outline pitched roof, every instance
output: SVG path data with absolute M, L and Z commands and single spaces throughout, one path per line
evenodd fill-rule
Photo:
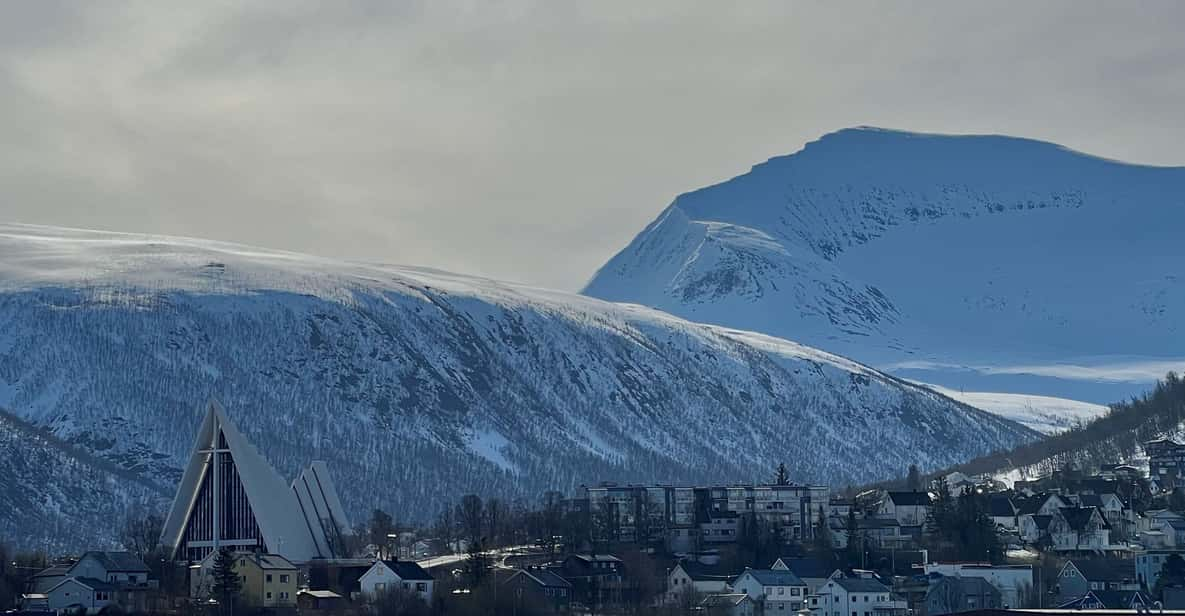
M 989 502 L 990 515 L 994 517 L 1012 517 L 1017 514 L 1017 510 L 1011 499 L 1005 496 L 993 496 Z
M 704 597 L 700 604 L 703 607 L 715 607 L 736 606 L 747 599 L 748 595 L 744 593 L 725 593 L 720 594 L 710 594 Z
M 36 578 L 41 577 L 54 577 L 67 575 L 72 565 L 55 565 L 40 571 L 32 576 Z
M 931 500 L 928 492 L 918 491 L 905 491 L 899 492 L 891 491 L 887 493 L 889 498 L 896 506 L 927 506 L 931 505 Z
M 1113 610 L 1130 609 L 1136 604 L 1147 605 L 1148 597 L 1141 591 L 1136 590 L 1128 591 L 1112 591 L 1090 590 L 1083 595 L 1058 606 L 1058 609 L 1072 609 L 1076 610 L 1089 609 L 1096 609 L 1095 602 L 1102 605 L 1103 609 Z
M 298 591 L 298 595 L 303 594 L 318 598 L 324 598 L 328 599 L 333 598 L 342 598 L 341 594 L 328 590 L 314 590 L 302 589 Z
M 827 578 L 834 570 L 817 558 L 803 557 L 782 557 L 777 560 L 801 578 Z
M 740 576 L 748 575 L 752 576 L 755 580 L 763 586 L 805 586 L 806 584 L 796 575 L 792 572 L 787 570 L 757 569 L 747 569 Z
M 543 587 L 558 588 L 571 588 L 572 584 L 552 570 L 544 568 L 531 568 L 519 570 L 514 574 L 507 578 L 507 582 L 521 575 L 531 579 Z
M 1087 524 L 1098 509 L 1093 507 L 1086 507 L 1074 508 L 1064 507 L 1059 509 L 1060 513 L 1072 529 L 1079 531 L 1084 530 Z M 1104 528 L 1109 528 L 1109 525 L 1100 513 L 1100 517 Z
M 1031 515 L 1033 521 L 1037 528 L 1041 530 L 1047 530 L 1053 518 L 1053 515 Z
M 682 569 L 687 576 L 694 581 L 728 581 L 736 577 L 736 574 L 730 574 L 718 566 L 702 564 L 696 561 L 687 560 L 683 560 L 676 564 L 678 568 Z
M 383 560 L 381 562 L 394 572 L 401 580 L 421 580 L 425 581 L 435 579 L 417 563 L 413 561 L 399 560 Z
M 46 593 L 51 593 L 58 588 L 63 585 L 71 583 L 78 583 L 94 591 L 115 591 L 119 590 L 119 586 L 113 583 L 89 577 L 68 577 L 49 589 Z
M 294 561 L 303 562 L 319 557 L 334 557 L 320 518 L 339 524 L 347 523 L 337 495 L 322 466 L 314 465 L 291 484 L 287 483 L 261 453 L 239 431 L 218 402 L 211 400 L 206 406 L 206 414 L 198 430 L 190 456 L 162 532 L 162 543 L 178 549 L 184 545 L 183 534 L 206 471 L 208 453 L 203 453 L 214 440 L 216 428 L 221 430 L 260 531 L 267 545 Z M 320 478 L 321 482 L 309 481 L 310 477 Z M 349 527 L 338 526 L 344 533 Z
M 79 562 L 89 557 L 94 559 L 100 563 L 107 572 L 149 572 L 148 568 L 140 558 L 129 552 L 97 551 L 90 551 L 85 553 L 80 557 Z
M 573 554 L 572 557 L 573 557 L 586 562 L 621 562 L 619 558 L 610 554 Z
M 254 559 L 262 569 L 296 569 L 297 567 L 287 559 L 279 555 L 273 554 L 268 554 L 254 553 Z
M 854 578 L 845 577 L 833 579 L 834 582 L 848 592 L 888 592 L 889 588 L 878 580 L 870 578 Z
M 1073 565 L 1088 581 L 1105 582 L 1119 582 L 1136 580 L 1135 561 L 1131 559 L 1121 559 L 1099 558 L 1097 559 L 1074 559 L 1068 562 L 1066 566 Z

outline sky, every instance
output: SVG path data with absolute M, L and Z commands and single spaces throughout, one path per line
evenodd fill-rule
M 1185 2 L 739 2 L 398 2 L 66 2 L 42 0 L 0 5 L 0 221 L 203 237 L 355 260 L 418 265 L 574 291 L 680 193 L 721 181 L 842 127 L 868 125 L 929 132 L 1010 134 L 1048 140 L 1097 155 L 1148 164 L 1185 165 Z

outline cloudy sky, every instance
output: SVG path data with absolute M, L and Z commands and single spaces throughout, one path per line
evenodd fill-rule
M 891 3 L 728 2 L 324 2 L 37 2 L 0 4 L 0 220 L 206 237 L 353 259 L 424 265 L 574 290 L 680 192 L 722 180 L 843 126 L 869 125 L 937 132 L 1014 134 L 1047 139 L 1096 154 L 1144 163 L 1185 165 L 1185 2 Z

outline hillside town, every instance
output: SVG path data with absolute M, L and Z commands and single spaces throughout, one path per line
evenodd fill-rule
M 75 555 L 3 554 L 4 607 L 16 614 L 374 614 L 619 614 L 640 613 L 740 615 L 793 613 L 820 616 L 927 616 L 1002 608 L 1051 608 L 1080 610 L 1185 609 L 1185 445 L 1164 438 L 1144 444 L 1149 471 L 1127 464 L 1105 464 L 1089 472 L 1071 465 L 1043 476 L 1006 483 L 990 477 L 953 473 L 926 478 L 913 466 L 898 486 L 837 492 L 825 486 L 795 484 L 786 464 L 771 470 L 769 483 L 701 486 L 603 483 L 581 487 L 570 495 L 549 491 L 536 503 L 505 503 L 468 494 L 439 514 L 433 524 L 402 525 L 377 508 L 365 523 L 350 526 L 325 463 L 315 462 L 288 484 L 238 430 L 219 404 L 211 401 L 168 516 L 129 517 L 118 551 L 104 545 Z

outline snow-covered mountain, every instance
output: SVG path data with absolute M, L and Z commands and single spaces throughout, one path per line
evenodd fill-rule
M 158 510 L 167 504 L 165 491 L 137 473 L 121 469 L 94 457 L 15 417 L 0 411 L 0 542 L 56 554 L 63 550 L 86 546 L 98 549 L 118 547 L 118 525 L 130 511 L 136 515 Z
M 351 516 L 358 518 L 375 505 L 421 520 L 467 492 L 532 498 L 545 488 L 565 489 L 600 480 L 727 481 L 765 479 L 776 462 L 785 461 L 796 480 L 843 484 L 900 475 L 910 462 L 934 469 L 1035 438 L 1034 431 L 841 357 L 774 337 L 689 322 L 651 309 L 423 269 L 347 263 L 207 241 L 0 224 L 0 407 L 80 448 L 170 490 L 197 429 L 199 405 L 215 396 L 251 440 L 289 478 L 311 459 L 326 459 Z
M 691 320 L 768 333 L 843 354 L 903 376 L 955 388 L 1043 394 L 1107 403 L 1143 389 L 1168 369 L 1184 367 L 1185 276 L 1179 271 L 1185 255 L 1185 169 L 1139 166 L 1097 158 L 1038 141 L 996 136 L 942 136 L 857 127 L 826 135 L 793 154 L 770 160 L 729 181 L 681 195 L 592 278 L 583 293 L 597 298 L 648 305 Z

